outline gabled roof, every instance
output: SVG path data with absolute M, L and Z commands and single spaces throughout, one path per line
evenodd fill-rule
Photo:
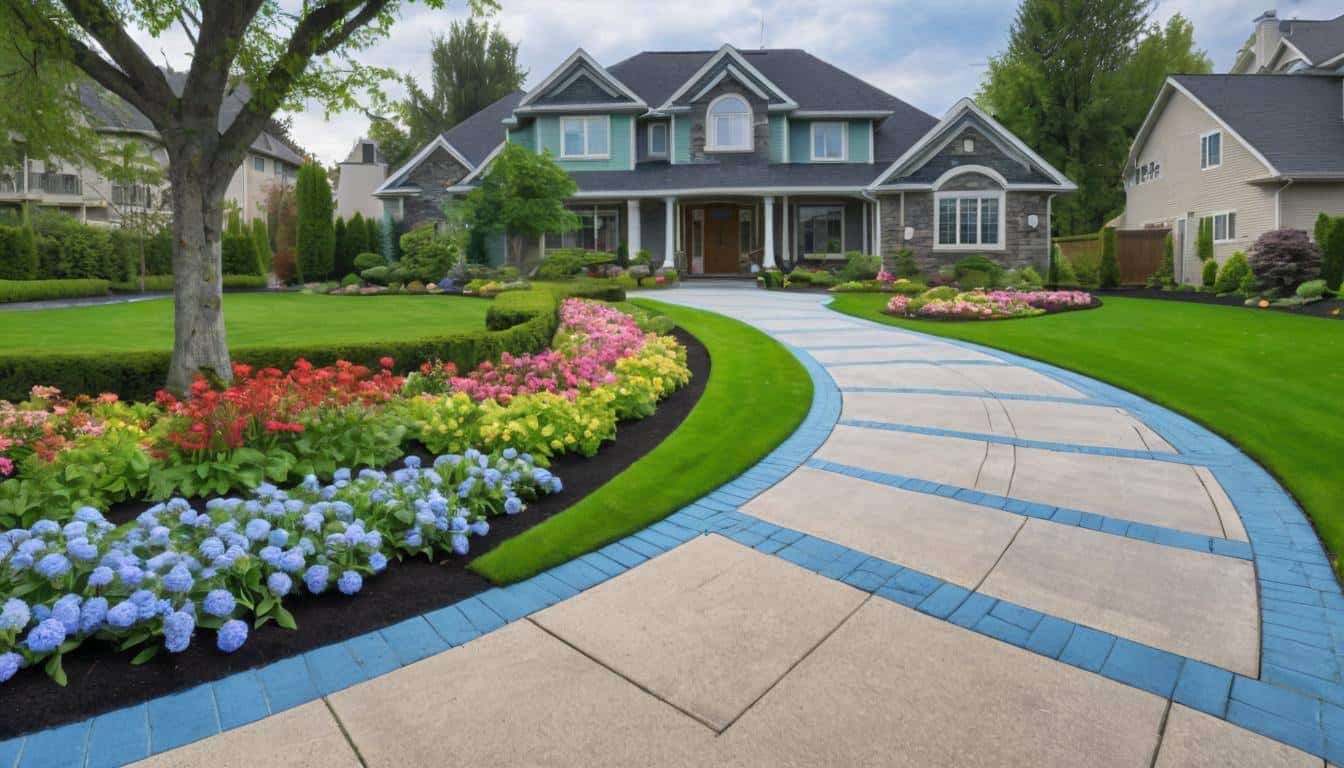
M 545 96 L 556 86 L 563 86 L 569 78 L 577 69 L 593 79 L 601 87 L 605 85 L 606 89 L 628 99 L 633 104 L 644 107 L 648 106 L 646 102 L 618 78 L 601 65 L 580 47 L 539 84 L 527 92 L 517 104 L 516 108 L 537 108 L 532 104 Z
M 751 83 L 759 83 L 764 89 L 757 94 L 768 101 L 776 102 L 785 107 L 793 108 L 798 105 L 787 92 L 763 73 L 731 45 L 725 44 L 707 58 L 691 76 L 667 97 L 659 108 L 664 109 L 672 106 L 674 102 L 684 98 L 697 99 L 704 88 L 698 84 L 722 62 L 727 64 L 726 72 L 730 73 L 739 81 L 756 91 L 756 86 Z
M 505 129 L 502 121 L 510 115 L 524 97 L 523 91 L 515 91 L 499 99 L 440 135 L 420 149 L 414 156 L 388 176 L 385 180 L 372 194 L 376 195 L 394 190 L 403 184 L 406 176 L 437 150 L 442 150 L 450 154 L 470 172 L 479 168 L 505 140 Z
M 1344 175 L 1344 77 L 1280 74 L 1224 75 L 1176 75 L 1169 77 L 1140 129 L 1132 146 L 1127 163 L 1132 165 L 1164 106 L 1175 93 L 1182 93 L 1207 112 L 1266 166 L 1271 177 L 1300 177 Z
M 1289 44 L 1306 58 L 1309 63 L 1318 66 L 1344 55 L 1344 13 L 1335 18 L 1328 20 L 1309 20 L 1287 19 L 1279 21 L 1279 27 L 1283 43 Z
M 1007 146 L 1010 152 L 1020 155 L 1048 180 L 1045 184 L 1031 183 L 1033 187 L 1044 186 L 1064 191 L 1077 190 L 1076 185 L 1057 169 L 984 111 L 970 98 L 962 98 L 947 111 L 941 120 L 910 146 L 873 181 L 870 188 L 878 188 L 904 170 L 913 170 L 928 161 L 920 155 L 936 153 L 949 137 L 949 131 L 957 127 L 964 119 L 971 118 L 991 134 L 990 138 Z M 1005 186 L 1019 186 L 1012 183 Z

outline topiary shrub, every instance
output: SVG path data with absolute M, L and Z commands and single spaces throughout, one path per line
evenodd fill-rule
M 919 276 L 920 272 L 918 264 L 911 249 L 907 247 L 902 247 L 897 253 L 893 265 L 893 271 L 896 276 L 913 280 Z
M 388 285 L 391 281 L 391 269 L 385 265 L 381 265 L 366 269 L 361 271 L 360 275 L 364 281 L 376 285 Z
M 37 278 L 39 261 L 35 235 L 31 229 L 25 226 L 0 226 L 0 279 L 11 280 L 32 280 Z
M 1304 282 L 1297 287 L 1295 292 L 1297 297 L 1306 301 L 1310 301 L 1323 298 L 1327 288 L 1326 280 L 1322 279 L 1315 279 Z
M 221 254 L 223 275 L 255 275 L 260 274 L 260 263 L 255 250 L 255 242 L 250 234 L 240 230 L 224 232 L 221 242 Z
M 652 257 L 651 252 L 647 249 L 639 249 L 636 254 L 635 257 L 631 260 L 630 265 L 646 265 L 650 264 Z
M 994 281 L 991 274 L 981 270 L 970 269 L 963 270 L 957 280 L 958 284 L 964 289 L 988 289 L 994 287 Z
M 1056 275 L 1055 285 L 1060 288 L 1072 289 L 1080 286 L 1079 279 L 1070 260 L 1062 256 L 1062 253 L 1057 260 L 1055 265 Z
M 369 252 L 364 252 L 356 256 L 353 263 L 356 270 L 360 272 L 374 267 L 385 266 L 385 262 L 383 258 L 380 254 Z
M 458 248 L 447 238 L 438 236 L 432 226 L 421 226 L 401 236 L 400 245 L 402 256 L 397 268 L 406 281 L 416 280 L 422 283 L 435 283 L 449 273 L 460 256 Z
M 1215 259 L 1211 258 L 1204 261 L 1202 265 L 1201 282 L 1204 287 L 1212 289 L 1216 282 L 1218 270 L 1218 264 Z
M 344 276 L 341 281 L 341 287 L 355 286 L 359 285 L 361 281 L 360 276 L 352 273 Z
M 1218 294 L 1229 294 L 1241 291 L 1242 282 L 1251 272 L 1245 253 L 1238 251 L 1233 254 L 1217 271 L 1213 286 L 1214 292 Z
M 880 257 L 866 254 L 856 251 L 852 251 L 846 254 L 846 265 L 838 271 L 838 277 L 844 281 L 855 281 L 875 279 L 882 266 Z
M 1299 284 L 1319 276 L 1321 269 L 1321 252 L 1319 246 L 1312 242 L 1305 231 L 1294 229 L 1280 229 L 1267 232 L 1260 236 L 1251 249 L 1248 260 L 1252 272 L 1255 276 L 1257 288 L 1262 291 L 1271 291 L 1279 295 L 1291 295 Z
M 406 284 L 405 291 L 412 294 L 422 294 L 427 291 L 423 282 L 417 279 L 418 280 L 413 280 Z
M 1175 281 L 1174 272 L 1174 241 L 1170 233 L 1164 238 L 1163 249 L 1163 255 L 1156 270 L 1148 279 L 1147 286 L 1151 288 L 1168 288 L 1174 285 Z
M 958 294 L 958 290 L 952 286 L 939 286 L 925 291 L 921 298 L 928 300 L 947 300 L 955 298 Z
M 585 265 L 585 254 L 582 249 L 572 248 L 565 248 L 548 251 L 545 257 L 538 266 L 535 274 L 538 280 L 565 280 L 574 276 L 582 271 Z
M 1120 272 L 1116 252 L 1116 230 L 1112 227 L 1106 227 L 1101 232 L 1101 257 L 1098 278 L 1098 286 L 1103 289 L 1110 289 L 1117 288 L 1120 283 Z
M 1001 284 L 1004 271 L 1003 266 L 980 254 L 971 254 L 960 259 L 953 265 L 953 273 L 958 283 L 966 287 L 975 287 L 992 288 Z
M 1213 217 L 1207 217 L 1200 220 L 1196 242 L 1196 255 L 1202 262 L 1214 258 L 1214 224 Z

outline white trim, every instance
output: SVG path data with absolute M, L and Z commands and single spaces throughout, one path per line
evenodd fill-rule
M 494 159 L 503 149 L 507 142 L 503 142 L 495 147 L 481 162 L 481 163 L 466 176 L 457 182 L 455 186 L 459 186 L 464 185 L 473 180 L 485 172 L 490 164 Z
M 626 112 L 638 114 L 646 113 L 647 109 L 645 106 L 626 103 L 577 103 L 575 104 L 558 104 L 529 106 L 515 109 L 515 114 L 523 116 L 541 114 L 599 112 L 608 113 L 621 113 Z
M 876 164 L 875 151 L 875 142 L 876 120 L 868 120 L 868 164 Z
M 705 152 L 754 152 L 754 112 L 750 104 L 745 97 L 735 93 L 725 93 L 712 100 L 707 107 L 705 120 L 706 124 Z M 746 108 L 746 126 L 745 135 L 746 143 L 742 145 L 721 145 L 718 140 L 715 116 L 713 112 L 715 106 L 726 99 L 738 99 Z M 745 114 L 739 112 L 727 113 L 733 115 L 740 115 Z
M 1057 185 L 1047 188 L 1054 190 L 1075 191 L 1078 186 L 1028 146 L 1019 138 L 987 114 L 969 98 L 961 98 L 945 115 L 940 121 L 895 161 L 867 187 L 871 189 L 879 189 L 884 181 L 902 167 L 904 163 L 916 154 L 963 115 L 969 112 L 982 119 L 989 128 L 1006 140 L 1022 154 L 1056 180 Z
M 693 102 L 697 101 L 726 77 L 730 75 L 741 85 L 745 87 L 762 99 L 769 102 L 769 96 L 754 84 L 732 65 L 728 65 L 708 84 L 689 100 Z
M 647 156 L 651 158 L 668 158 L 671 153 L 671 141 L 670 128 L 669 124 L 659 121 L 647 123 L 646 130 Z M 664 134 L 664 151 L 656 154 L 653 150 L 653 129 L 657 127 L 662 127 Z
M 1234 217 L 1234 222 L 1237 214 L 1237 210 L 1222 210 L 1218 211 L 1211 211 L 1196 217 L 1197 224 L 1206 218 L 1214 220 L 1214 225 L 1213 242 L 1215 245 L 1233 243 L 1238 240 L 1235 223 L 1232 224 L 1233 236 L 1229 238 L 1218 239 L 1216 235 L 1216 219 L 1218 216 L 1229 217 Z
M 809 152 L 811 163 L 841 163 L 849 161 L 849 124 L 845 121 L 811 121 L 809 125 L 809 141 L 810 147 Z M 839 126 L 841 130 L 841 154 L 839 158 L 825 157 L 819 157 L 816 153 L 816 129 L 818 125 Z
M 1265 63 L 1262 67 L 1265 72 L 1273 73 L 1273 65 L 1279 60 L 1281 52 L 1286 48 L 1291 48 L 1305 62 L 1310 65 L 1314 65 L 1315 62 L 1290 41 L 1288 37 L 1281 37 L 1278 44 Z
M 797 261 L 807 260 L 809 258 L 824 260 L 828 257 L 839 255 L 843 256 L 846 252 L 846 202 L 809 201 L 795 204 L 794 218 L 797 223 L 795 229 L 797 235 L 796 239 Z M 838 253 L 822 252 L 805 253 L 802 249 L 802 243 L 801 210 L 804 207 L 824 208 L 835 207 L 840 208 L 840 249 Z
M 1214 130 L 1199 134 L 1200 144 L 1199 150 L 1200 156 L 1199 166 L 1202 172 L 1219 168 L 1222 164 L 1224 144 L 1221 130 Z M 1206 139 L 1215 135 L 1219 136 L 1219 155 L 1217 164 L 1206 164 Z
M 795 195 L 836 195 L 861 196 L 867 189 L 862 186 L 815 186 L 809 187 L 800 186 L 796 187 L 733 187 L 711 188 L 643 189 L 623 189 L 579 191 L 570 197 L 574 199 L 587 199 L 645 197 L 661 198 L 666 196 L 685 197 L 703 195 L 714 195 L 723 197 L 740 196 L 768 196 L 788 194 Z M 475 187 L 469 184 L 459 183 L 444 190 L 451 193 L 466 193 L 472 191 Z
M 676 132 L 675 128 L 676 124 L 676 114 L 669 114 L 668 142 L 668 159 L 669 165 L 679 164 L 676 156 L 675 141 Z
M 471 163 L 440 134 L 432 141 L 427 144 L 405 164 L 385 180 L 372 194 L 376 195 L 387 192 L 399 183 L 403 177 L 415 168 L 437 148 L 441 148 L 446 151 L 470 171 L 476 167 Z
M 1332 58 L 1318 64 L 1314 66 L 1321 68 L 1327 68 L 1337 63 L 1344 62 L 1344 52 L 1341 53 Z
M 1004 176 L 994 169 L 979 165 L 966 165 L 962 166 L 956 166 L 943 173 L 930 187 L 934 190 L 938 190 L 955 177 L 969 173 L 977 173 L 991 178 L 1003 188 L 1006 189 L 1010 186 Z
M 804 110 L 800 109 L 793 111 L 792 115 L 797 118 L 812 118 L 817 119 L 840 118 L 865 119 L 884 119 L 891 116 L 893 112 L 889 110 Z
M 998 190 L 959 190 L 959 191 L 934 192 L 932 250 L 949 252 L 972 251 L 1006 251 L 1006 201 L 1005 192 Z M 976 243 L 960 243 L 961 227 L 960 204 L 958 203 L 954 221 L 954 232 L 958 241 L 954 244 L 940 244 L 939 240 L 941 229 L 941 200 L 948 199 L 974 198 L 980 200 L 987 197 L 997 197 L 998 238 L 996 243 L 989 245 L 979 242 L 982 229 L 982 216 L 983 208 L 977 202 L 976 231 Z
M 592 83 L 612 97 L 619 97 L 620 95 L 615 89 L 606 84 L 599 82 L 592 75 L 589 71 L 583 69 L 579 69 L 572 75 L 554 89 L 557 92 L 563 91 L 582 78 L 589 79 Z
M 784 116 L 784 142 L 783 163 L 791 163 L 791 121 L 789 116 Z
M 1125 174 L 1137 158 L 1137 152 L 1146 141 L 1156 120 L 1162 106 L 1169 100 L 1172 91 L 1178 92 L 1190 99 L 1194 104 L 1203 110 L 1228 134 L 1265 166 L 1270 176 L 1282 175 L 1267 158 L 1239 134 L 1224 120 L 1220 116 L 1201 101 L 1190 90 L 1169 76 L 1140 128 L 1132 145 L 1124 168 Z
M 607 160 L 611 158 L 612 140 L 611 124 L 609 115 L 568 115 L 559 117 L 559 159 L 572 161 Z M 579 154 L 567 154 L 565 144 L 565 121 L 576 121 L 581 121 L 586 125 L 583 131 L 584 151 Z M 587 126 L 591 121 L 602 121 L 607 138 L 607 152 L 599 154 L 589 152 L 590 138 Z
M 1052 184 L 1030 183 L 1009 183 L 1003 188 L 1007 191 L 1030 192 L 1050 192 L 1071 191 L 1075 188 Z M 875 192 L 907 191 L 932 190 L 934 186 L 930 183 L 897 183 L 864 188 L 870 191 Z
M 595 73 L 607 79 L 608 83 L 630 98 L 633 102 L 644 106 L 648 106 L 637 94 L 598 63 L 582 48 L 578 48 L 558 67 L 537 86 L 528 92 L 519 103 L 517 107 L 525 107 L 537 98 L 547 92 L 552 84 L 556 80 L 576 62 L 580 61 L 587 65 Z
M 716 65 L 725 56 L 731 57 L 740 67 L 772 91 L 785 103 L 781 108 L 796 109 L 797 103 L 776 85 L 754 67 L 730 44 L 725 43 L 714 55 L 710 56 L 702 66 L 668 98 L 664 102 L 660 110 L 668 108 Z

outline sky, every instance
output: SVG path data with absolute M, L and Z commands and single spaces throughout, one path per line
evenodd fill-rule
M 526 86 L 537 84 L 579 46 L 608 66 L 643 50 L 713 50 L 726 42 L 743 49 L 766 47 L 804 49 L 938 117 L 960 97 L 973 95 L 985 72 L 987 60 L 1004 49 L 1017 4 L 1009 0 L 959 0 L 951 3 L 922 0 L 750 0 L 744 3 L 635 0 L 503 0 L 492 19 L 519 48 L 520 65 L 529 73 Z M 1267 8 L 1276 7 L 1274 0 L 1157 0 L 1152 19 L 1163 23 L 1177 12 L 1194 22 L 1196 42 L 1213 59 L 1215 71 L 1226 71 L 1252 29 L 1252 20 Z M 408 3 L 391 36 L 360 55 L 362 61 L 408 73 L 423 83 L 428 83 L 430 42 L 436 35 L 446 35 L 452 20 L 466 17 L 465 0 L 451 0 L 439 11 Z M 318 104 L 292 116 L 292 133 L 297 142 L 327 164 L 341 161 L 369 124 L 363 113 L 325 114 Z M 189 45 L 176 27 L 158 38 L 136 31 L 135 38 L 155 60 L 186 69 Z M 1280 18 L 1332 18 L 1341 12 L 1340 0 L 1284 0 L 1276 5 Z M 400 87 L 388 87 L 389 94 L 400 94 Z

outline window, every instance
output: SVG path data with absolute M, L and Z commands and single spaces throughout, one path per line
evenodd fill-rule
M 843 253 L 843 205 L 799 205 L 798 212 L 799 245 L 804 258 Z
M 842 122 L 819 122 L 811 124 L 812 140 L 812 161 L 842 161 L 846 159 L 847 139 L 847 124 Z
M 112 184 L 111 189 L 111 201 L 115 206 L 138 207 L 145 208 L 150 206 L 150 191 L 147 185 L 136 184 L 130 185 Z
M 261 172 L 265 172 L 265 158 L 260 156 L 254 156 L 253 160 L 254 170 Z
M 1001 247 L 1003 240 L 1002 193 L 964 192 L 936 193 L 936 248 L 948 250 Z
M 618 210 L 592 207 L 570 208 L 578 217 L 580 223 L 577 229 L 561 234 L 547 233 L 546 249 L 571 248 L 578 248 L 590 251 L 613 253 L 617 250 L 620 241 L 619 214 Z
M 723 95 L 711 102 L 707 112 L 708 131 L 707 149 L 711 151 L 750 151 L 753 147 L 751 131 L 752 115 L 750 107 L 744 98 L 736 95 Z
M 1213 237 L 1215 243 L 1230 242 L 1236 240 L 1236 212 L 1220 212 L 1202 218 L 1201 220 L 1211 218 L 1213 222 Z
M 561 117 L 561 130 L 562 138 L 561 159 L 605 159 L 609 157 L 609 117 L 603 116 L 573 117 Z
M 652 157 L 666 157 L 668 154 L 668 125 L 665 123 L 658 122 L 649 124 L 647 137 L 648 145 L 648 155 Z
M 1201 136 L 1200 153 L 1201 151 L 1200 167 L 1205 170 L 1219 167 L 1221 163 L 1221 132 L 1215 131 Z

